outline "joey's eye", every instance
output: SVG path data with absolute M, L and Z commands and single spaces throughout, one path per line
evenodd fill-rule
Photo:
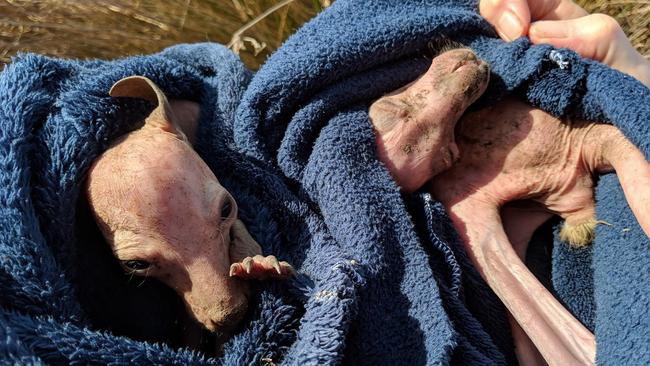
M 222 205 L 221 212 L 221 217 L 222 219 L 226 219 L 229 217 L 232 210 L 232 204 L 230 199 L 229 199 Z
M 133 271 L 139 271 L 148 269 L 151 265 L 150 263 L 142 260 L 125 260 L 121 261 L 122 266 L 128 270 Z

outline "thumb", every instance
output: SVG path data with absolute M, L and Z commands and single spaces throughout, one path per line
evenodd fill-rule
M 491 24 L 495 27 L 500 37 L 507 41 L 511 41 L 526 34 L 530 23 L 531 15 L 527 0 L 480 0 L 479 7 L 480 14 Z
M 547 43 L 559 48 L 569 48 L 574 50 L 584 57 L 596 60 L 612 66 L 629 56 L 627 47 L 633 50 L 619 24 L 612 17 L 602 14 L 594 14 L 570 20 L 544 21 L 535 22 L 530 26 L 529 37 L 534 44 Z

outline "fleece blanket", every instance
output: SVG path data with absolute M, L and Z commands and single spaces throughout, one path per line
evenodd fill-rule
M 450 364 L 479 365 L 516 363 L 504 308 L 472 268 L 441 205 L 424 192 L 404 197 L 375 155 L 374 136 L 366 111 L 370 101 L 411 81 L 427 68 L 430 40 L 453 39 L 472 48 L 492 66 L 491 85 L 478 104 L 486 105 L 512 93 L 558 116 L 567 115 L 615 124 L 648 155 L 650 151 L 650 90 L 633 79 L 593 61 L 583 60 L 571 51 L 531 45 L 526 38 L 504 44 L 478 14 L 476 1 L 414 0 L 339 0 L 293 35 L 254 75 L 225 47 L 215 44 L 177 45 L 158 54 L 111 61 L 69 61 L 28 54 L 18 56 L 0 74 L 0 361 L 24 364 L 341 364 Z M 197 150 L 241 206 L 241 217 L 264 250 L 292 263 L 301 274 L 293 281 L 261 283 L 251 311 L 239 332 L 216 354 L 203 354 L 179 348 L 183 311 L 175 295 L 153 281 L 133 279 L 121 273 L 90 217 L 83 196 L 83 182 L 91 162 L 118 136 L 134 128 L 152 105 L 127 98 L 113 99 L 106 94 L 113 82 L 130 75 L 144 75 L 157 82 L 169 97 L 198 101 L 202 107 Z M 599 365 L 650 364 L 649 242 L 630 212 L 615 175 L 601 176 L 597 190 L 598 218 L 613 224 L 599 227 L 594 245 L 578 252 L 553 239 L 552 224 L 540 232 L 531 247 L 542 276 L 565 305 L 597 336 Z

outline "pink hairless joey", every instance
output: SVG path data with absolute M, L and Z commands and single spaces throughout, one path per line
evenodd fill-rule
M 369 115 L 377 133 L 378 153 L 397 183 L 407 192 L 420 188 L 428 181 L 431 193 L 445 205 L 472 261 L 482 276 L 505 305 L 516 322 L 511 321 L 517 356 L 522 364 L 581 365 L 595 364 L 595 337 L 561 305 L 536 279 L 521 260 L 534 230 L 555 213 L 566 220 L 560 236 L 572 246 L 589 245 L 596 225 L 594 202 L 594 174 L 616 170 L 630 206 L 646 234 L 650 235 L 650 166 L 641 152 L 613 126 L 566 118 L 558 119 L 545 112 L 510 98 L 484 109 L 459 116 L 485 89 L 487 82 L 487 66 L 466 49 L 458 49 L 440 54 L 426 73 L 413 83 L 379 99 L 370 106 Z
M 279 261 L 273 256 L 263 256 L 260 246 L 248 233 L 243 223 L 237 219 L 238 206 L 233 198 L 191 146 L 198 122 L 199 106 L 193 102 L 181 100 L 168 101 L 160 89 L 150 80 L 143 77 L 135 76 L 119 80 L 110 91 L 110 96 L 144 98 L 158 105 L 144 122 L 142 127 L 119 138 L 95 161 L 89 172 L 86 191 L 89 204 L 102 233 L 126 272 L 158 279 L 173 289 L 182 297 L 189 313 L 207 329 L 226 337 L 241 320 L 246 310 L 251 289 L 247 279 L 287 278 L 294 273 L 289 263 Z

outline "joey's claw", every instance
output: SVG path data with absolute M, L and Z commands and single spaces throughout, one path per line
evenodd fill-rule
M 281 269 L 280 274 L 286 277 L 296 276 L 296 272 L 295 270 L 289 263 L 285 261 L 281 261 L 279 264 Z
M 285 261 L 279 262 L 275 256 L 268 256 L 256 255 L 253 257 L 246 257 L 240 262 L 233 263 L 230 268 L 230 276 L 238 277 L 246 279 L 254 279 L 259 280 L 272 279 L 286 279 L 296 274 L 293 267 Z
M 266 261 L 275 269 L 278 275 L 281 275 L 282 273 L 280 267 L 280 265 L 276 257 L 272 255 L 267 257 L 266 256 Z
M 243 260 L 243 267 L 246 272 L 246 273 L 250 274 L 252 269 L 253 263 L 253 259 L 249 257 L 248 257 Z

